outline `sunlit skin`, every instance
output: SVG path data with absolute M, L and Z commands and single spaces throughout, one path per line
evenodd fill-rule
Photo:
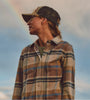
M 27 24 L 29 26 L 29 30 L 31 35 L 37 35 L 39 38 L 39 42 L 40 46 L 45 46 L 47 41 L 53 39 L 53 37 L 50 30 L 49 31 L 48 23 L 46 18 L 34 17 L 30 19 Z

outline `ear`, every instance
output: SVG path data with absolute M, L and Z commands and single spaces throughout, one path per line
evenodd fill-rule
M 46 18 L 42 18 L 42 22 L 41 23 L 42 25 L 47 23 L 47 19 Z

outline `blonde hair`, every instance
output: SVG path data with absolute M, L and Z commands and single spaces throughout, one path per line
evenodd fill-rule
M 48 21 L 48 25 L 51 32 L 54 38 L 55 37 L 58 35 L 61 37 L 59 38 L 62 38 L 61 33 L 57 25 L 54 24 L 50 21 Z

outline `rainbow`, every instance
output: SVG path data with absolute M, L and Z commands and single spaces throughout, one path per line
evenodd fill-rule
M 1 0 L 8 8 L 11 12 L 12 13 L 19 19 L 22 24 L 25 24 L 23 20 L 22 19 L 21 13 L 18 9 L 12 2 L 11 0 Z
M 11 0 L 1 0 L 1 1 L 9 10 L 16 18 L 17 19 L 18 19 L 22 26 L 23 27 L 25 28 L 25 31 L 27 34 L 28 30 L 26 27 L 26 24 L 23 19 L 21 15 L 21 13 L 18 8 L 18 7 L 13 4 Z

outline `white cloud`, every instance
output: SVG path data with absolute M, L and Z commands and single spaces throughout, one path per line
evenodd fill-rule
M 0 93 L 0 100 L 6 100 L 10 98 L 5 94 L 6 93 L 1 92 Z
M 0 24 L 1 22 L 0 27 L 5 31 L 6 29 L 6 32 L 2 32 L 0 33 L 7 34 L 8 34 L 8 36 L 24 39 L 26 35 L 24 33 L 29 33 L 26 23 L 25 26 L 26 27 L 22 27 L 25 25 L 21 24 L 24 22 L 22 22 L 23 20 L 19 18 L 23 18 L 20 16 L 20 17 L 18 16 L 22 14 L 20 13 L 30 13 L 38 6 L 44 5 L 48 5 L 54 8 L 58 11 L 61 16 L 61 24 L 60 29 L 62 30 L 60 31 L 65 30 L 65 32 L 73 34 L 77 36 L 78 37 L 86 39 L 90 39 L 90 33 L 89 35 L 90 29 L 90 13 L 89 15 L 90 8 L 89 3 L 90 5 L 90 0 L 67 0 L 69 1 L 63 0 L 6 0 L 11 2 L 9 3 L 10 2 L 6 3 L 8 2 L 5 3 L 5 1 L 0 3 L 1 8 L 0 13 L 1 11 L 1 15 Z M 31 41 L 35 41 L 36 38 L 34 36 L 30 36 L 30 38 L 28 34 L 27 35 L 27 37 L 32 39 Z M 17 15 L 16 13 L 15 15 L 16 11 L 14 13 L 14 9 L 15 11 L 17 8 Z M 12 34 L 12 32 L 14 29 L 15 34 Z
M 16 14 L 14 10 L 11 6 L 10 4 L 4 2 L 0 2 L 0 27 L 1 29 L 4 28 L 4 30 L 7 29 L 11 28 L 11 29 L 20 27 L 20 23 L 18 21 L 18 16 Z M 16 15 L 17 16 L 17 20 L 16 17 Z
M 90 83 L 89 83 L 83 79 L 84 80 L 77 79 L 76 82 L 76 90 L 82 93 L 90 93 Z
M 15 80 L 15 78 L 11 78 L 11 79 L 1 81 L 0 84 L 0 100 L 11 100 L 14 88 Z
M 13 6 L 17 8 L 16 9 L 19 11 L 20 15 L 22 13 L 30 13 L 38 6 L 44 5 L 48 5 L 56 9 L 59 13 L 61 15 L 62 21 L 63 26 L 66 31 L 76 35 L 77 36 L 81 37 L 82 38 L 90 38 L 90 33 L 89 35 L 90 29 L 90 28 L 86 27 L 89 26 L 90 26 L 90 22 L 88 23 L 89 18 L 86 22 L 86 26 L 84 22 L 85 20 L 85 16 L 90 16 L 88 13 L 89 13 L 90 9 L 90 0 L 67 0 L 69 1 L 65 0 L 26 0 L 28 1 L 24 0 L 10 0 L 8 1 L 12 2 Z
M 12 98 L 13 90 L 14 87 L 12 86 L 5 85 L 7 86 L 0 86 L 0 100 L 10 100 Z
M 0 91 L 12 91 L 13 87 L 9 86 L 4 86 L 6 87 L 1 86 L 3 87 L 0 87 Z

